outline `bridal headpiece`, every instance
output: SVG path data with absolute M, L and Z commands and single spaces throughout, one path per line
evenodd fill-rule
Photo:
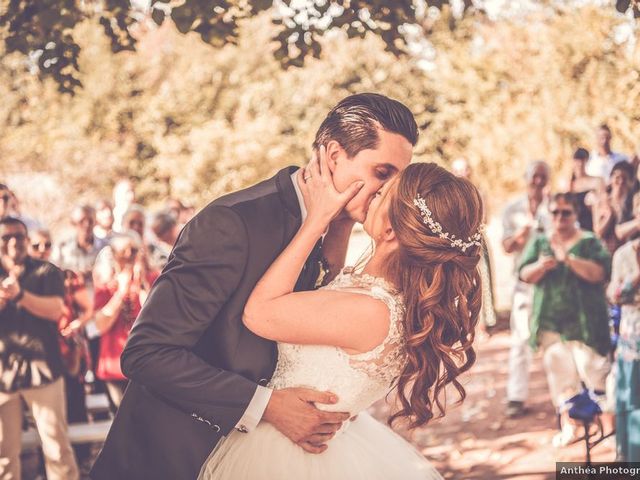
M 476 246 L 481 246 L 482 233 L 484 229 L 484 224 L 480 226 L 477 232 L 465 240 L 456 238 L 456 236 L 444 231 L 442 225 L 433 219 L 432 213 L 426 204 L 425 200 L 418 193 L 413 203 L 420 210 L 424 225 L 425 223 L 433 233 L 439 236 L 439 238 L 451 241 L 451 246 L 459 249 L 464 253 L 469 248 Z

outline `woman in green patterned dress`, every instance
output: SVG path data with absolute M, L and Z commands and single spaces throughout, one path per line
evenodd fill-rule
M 600 241 L 590 232 L 582 230 L 577 226 L 577 208 L 572 194 L 556 194 L 549 205 L 552 216 L 552 227 L 548 236 L 543 234 L 533 238 L 525 248 L 520 265 L 520 277 L 525 282 L 535 284 L 531 324 L 531 341 L 533 349 L 540 348 L 543 352 L 543 361 L 553 402 L 562 418 L 562 432 L 553 439 L 556 446 L 565 445 L 576 437 L 576 427 L 569 421 L 565 401 L 580 392 L 583 384 L 600 397 L 601 409 L 611 410 L 605 400 L 606 378 L 610 370 L 610 362 L 607 356 L 611 347 L 608 323 L 608 314 L 605 287 L 610 275 L 610 255 Z

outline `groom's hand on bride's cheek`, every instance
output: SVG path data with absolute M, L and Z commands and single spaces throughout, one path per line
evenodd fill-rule
M 337 402 L 337 397 L 332 393 L 303 388 L 287 388 L 274 391 L 262 418 L 270 423 L 291 440 L 309 453 L 321 453 L 327 448 L 326 442 L 331 439 L 342 425 L 350 417 L 349 413 L 343 412 L 326 412 L 315 407 L 314 403 L 333 404 Z

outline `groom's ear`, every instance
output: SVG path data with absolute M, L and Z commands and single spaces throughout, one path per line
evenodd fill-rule
M 334 140 L 330 140 L 326 146 L 326 154 L 327 162 L 332 173 L 334 173 L 336 166 L 338 162 L 341 157 L 346 157 L 346 153 L 342 147 L 338 142 Z

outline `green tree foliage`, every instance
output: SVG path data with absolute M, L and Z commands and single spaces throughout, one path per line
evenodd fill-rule
M 373 33 L 382 39 L 387 50 L 396 54 L 403 52 L 406 44 L 401 31 L 403 24 L 417 24 L 416 7 L 412 0 L 379 0 L 372 2 L 354 0 L 299 2 L 288 0 L 277 2 L 270 0 L 148 0 L 149 8 L 136 9 L 129 0 L 3 0 L 0 12 L 0 23 L 7 52 L 20 52 L 34 60 L 42 76 L 53 76 L 62 92 L 73 92 L 80 86 L 78 57 L 82 45 L 73 29 L 80 23 L 86 21 L 99 23 L 110 42 L 112 52 L 136 50 L 137 29 L 150 17 L 158 25 L 171 22 L 182 34 L 195 32 L 204 43 L 217 47 L 238 42 L 240 22 L 270 9 L 272 23 L 278 27 L 272 33 L 272 38 L 278 44 L 273 53 L 282 66 L 302 66 L 306 57 L 319 57 L 321 50 L 320 38 L 325 32 L 339 29 L 345 31 L 350 38 L 362 38 L 368 33 Z M 428 0 L 428 4 L 440 8 L 450 2 Z M 465 2 L 466 9 L 472 2 Z
M 422 24 L 424 19 L 416 11 L 426 8 L 445 9 L 452 3 L 448 0 L 378 0 L 374 2 L 355 0 L 316 0 L 308 2 L 260 0 L 142 0 L 139 4 L 148 4 L 149 8 L 132 6 L 131 0 L 3 0 L 0 4 L 0 27 L 7 52 L 19 52 L 29 57 L 43 77 L 52 76 L 62 92 L 73 93 L 80 85 L 78 60 L 81 47 L 73 32 L 76 25 L 87 20 L 99 23 L 110 42 L 112 52 L 129 51 L 136 49 L 136 32 L 149 17 L 159 26 L 167 21 L 172 22 L 180 33 L 194 32 L 207 44 L 217 47 L 230 43 L 237 44 L 240 23 L 267 10 L 271 12 L 272 23 L 278 26 L 271 38 L 277 42 L 273 54 L 283 67 L 296 66 L 301 67 L 308 56 L 319 58 L 322 46 L 320 39 L 326 32 L 341 29 L 351 38 L 363 38 L 369 32 L 382 38 L 386 50 L 398 55 L 406 51 L 406 39 L 402 31 L 403 26 Z M 616 9 L 621 12 L 631 12 L 636 17 L 640 17 L 640 0 L 615 0 Z M 482 12 L 482 8 L 474 8 L 473 0 L 462 0 L 463 12 L 472 11 Z

